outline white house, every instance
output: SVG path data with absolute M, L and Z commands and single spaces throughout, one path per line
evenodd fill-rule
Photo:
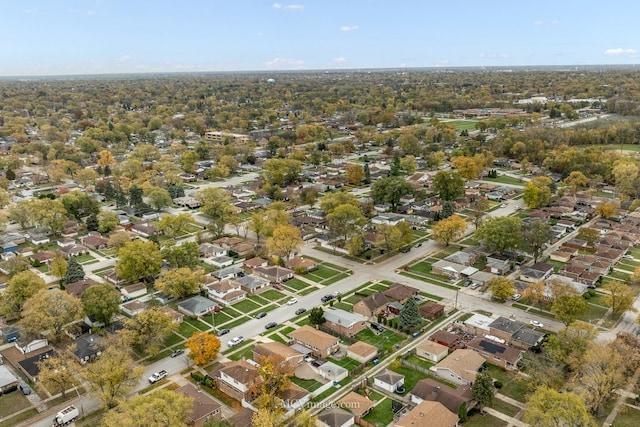
M 420 345 L 416 347 L 416 355 L 424 358 L 434 363 L 437 363 L 448 355 L 448 347 L 434 341 L 428 340 L 424 340 Z
M 395 372 L 386 369 L 374 377 L 374 386 L 378 387 L 390 393 L 394 393 L 398 387 L 404 386 L 404 376 Z

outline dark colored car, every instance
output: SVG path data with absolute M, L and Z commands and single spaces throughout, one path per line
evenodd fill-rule
M 275 283 L 271 286 L 274 288 L 278 290 L 284 290 L 284 288 L 281 284 L 277 283 Z
M 378 332 L 382 332 L 384 331 L 384 327 L 377 323 L 371 323 L 370 328 Z
M 407 246 L 408 247 L 404 247 L 400 249 L 400 252 L 404 253 L 408 253 L 409 252 L 411 248 Z
M 174 350 L 171 355 L 172 358 L 176 357 L 184 353 L 184 349 L 176 349 L 178 350 Z
M 255 316 L 257 320 L 258 319 L 261 319 L 267 316 L 267 313 L 265 312 L 261 312 L 259 313 Z
M 19 388 L 23 395 L 28 395 L 32 393 L 32 391 L 30 387 L 26 384 L 21 384 L 20 383 Z
M 324 295 L 321 299 L 322 302 L 324 303 L 328 302 L 334 298 L 334 297 L 335 296 L 327 294 L 329 295 Z
M 295 311 L 296 316 L 297 315 L 300 315 L 306 312 L 307 311 L 306 308 L 300 308 Z
M 276 327 L 278 325 L 277 322 L 270 322 L 265 325 L 265 329 L 270 329 Z
M 216 335 L 217 336 L 219 337 L 224 335 L 230 332 L 230 329 L 225 328 L 220 330 L 219 330 Z

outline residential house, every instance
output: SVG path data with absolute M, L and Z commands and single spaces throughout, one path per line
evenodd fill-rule
M 130 316 L 134 317 L 136 316 L 147 308 L 147 305 L 143 302 L 139 300 L 134 300 L 121 305 L 120 308 L 123 312 Z
M 47 348 L 49 345 L 48 340 L 44 339 L 31 339 L 28 337 L 21 337 L 16 341 L 14 342 L 14 346 L 24 355 L 36 351 L 40 349 Z
M 199 317 L 207 314 L 214 310 L 216 304 L 212 301 L 207 298 L 200 296 L 196 296 L 189 299 L 179 303 L 177 306 L 178 311 L 182 312 L 189 316 Z
M 461 326 L 460 322 L 456 322 L 457 326 L 461 327 L 464 332 L 474 335 L 482 336 L 491 334 L 491 330 L 490 325 L 495 319 L 491 317 L 478 313 L 474 313 L 471 317 L 463 321 Z
M 290 269 L 274 265 L 275 266 L 262 267 L 258 267 L 254 268 L 253 273 L 254 274 L 269 280 L 272 283 L 281 283 L 292 278 L 293 278 L 294 272 Z
M 552 274 L 554 269 L 553 265 L 545 263 L 539 262 L 531 266 L 523 269 L 522 270 L 519 277 L 522 281 L 530 283 L 534 283 L 542 281 Z
M 383 291 L 384 295 L 391 300 L 404 304 L 408 299 L 418 295 L 419 291 L 418 289 L 403 284 L 397 283 L 393 283 L 387 290 Z
M 444 258 L 444 260 L 450 262 L 461 265 L 470 266 L 474 264 L 476 260 L 476 255 L 473 253 L 465 251 L 458 251 Z
M 285 267 L 297 273 L 303 273 L 301 274 L 307 273 L 314 270 L 318 268 L 318 264 L 315 261 L 301 257 L 295 257 L 286 261 L 285 262 Z
M 20 336 L 20 328 L 15 324 L 7 325 L 0 328 L 0 336 L 8 343 L 17 341 Z
M 35 253 L 33 253 L 28 257 L 31 261 L 32 262 L 38 262 L 41 264 L 48 264 L 56 257 L 56 253 L 52 251 L 47 250 L 43 250 Z
M 325 358 L 339 350 L 339 339 L 307 325 L 305 325 L 289 333 L 289 337 L 294 340 L 294 342 L 311 350 L 313 354 L 319 357 Z
M 374 407 L 374 403 L 367 397 L 361 395 L 353 391 L 351 391 L 345 396 L 336 402 L 339 407 L 344 409 L 352 413 L 357 417 L 362 418 L 366 416 Z
M 141 282 L 135 284 L 124 287 L 120 289 L 122 296 L 125 301 L 129 300 L 143 296 L 147 294 L 147 285 Z
M 445 346 L 452 350 L 456 350 L 456 349 L 464 346 L 464 343 L 459 335 L 454 334 L 443 330 L 438 330 L 432 334 L 429 338 L 429 340 L 436 342 Z
M 152 235 L 156 235 L 158 231 L 156 226 L 152 224 L 144 223 L 136 223 L 130 226 L 131 231 L 143 237 L 148 238 L 152 236 Z
M 21 355 L 20 359 L 17 363 L 18 370 L 28 378 L 31 382 L 37 382 L 40 369 L 39 363 L 51 357 L 55 357 L 56 353 L 54 349 L 49 346 L 46 347 L 27 354 Z
M 230 362 L 223 362 L 216 374 L 212 374 L 211 376 L 218 379 L 218 386 L 219 390 L 231 397 L 239 401 L 253 401 L 253 389 L 259 379 L 258 370 L 257 366 L 244 360 L 239 360 Z
M 379 314 L 383 314 L 386 310 L 387 304 L 392 301 L 381 292 L 377 292 L 359 300 L 353 306 L 353 312 L 361 315 L 369 319 L 374 318 Z
M 388 225 L 395 226 L 406 219 L 402 216 L 397 214 L 389 213 L 385 213 L 383 214 L 377 215 L 371 218 L 371 223 L 378 225 Z
M 505 340 L 505 344 L 521 348 L 526 350 L 541 343 L 544 337 L 544 333 L 530 329 L 520 322 L 503 317 L 499 317 L 490 324 L 490 335 Z
M 352 413 L 338 407 L 333 407 L 333 406 L 323 410 L 317 416 L 317 422 L 319 426 L 326 427 L 349 427 L 355 425 L 355 417 Z
M 227 249 L 225 249 L 219 246 L 208 243 L 203 243 L 198 246 L 199 248 L 199 253 L 201 257 L 206 258 L 213 257 L 226 256 L 228 253 Z
M 331 309 L 325 310 L 324 315 L 325 321 L 322 326 L 331 330 L 342 336 L 352 337 L 362 330 L 366 329 L 366 318 L 356 313 L 352 313 L 341 309 Z
M 285 389 L 278 393 L 278 397 L 281 399 L 282 405 L 286 411 L 295 410 L 299 411 L 300 409 L 304 408 L 311 399 L 312 396 L 311 393 L 299 386 L 294 383 L 290 383 Z
M 460 264 L 444 260 L 438 260 L 432 264 L 431 269 L 432 273 L 443 276 L 447 277 L 453 280 L 458 280 L 462 277 L 462 272 L 469 268 L 463 264 Z
M 267 260 L 260 257 L 255 257 L 250 259 L 243 262 L 243 266 L 245 269 L 252 270 L 257 267 L 266 267 L 268 266 L 268 262 Z
M 360 362 L 365 363 L 373 359 L 377 356 L 378 352 L 378 348 L 372 345 L 362 341 L 357 341 L 348 347 L 347 348 L 347 357 Z
M 186 207 L 190 209 L 196 209 L 200 207 L 201 206 L 201 202 L 196 198 L 191 196 L 183 196 L 185 197 L 181 197 L 175 198 L 174 197 L 173 202 L 176 206 L 185 207 Z
M 215 271 L 211 272 L 210 275 L 219 279 L 229 279 L 234 278 L 245 275 L 244 269 L 238 266 L 232 266 L 234 265 Z
M 485 362 L 484 358 L 474 351 L 469 349 L 457 349 L 446 358 L 437 363 L 433 368 L 437 376 L 452 383 L 462 385 L 472 385 L 479 370 Z
M 467 343 L 467 348 L 475 351 L 483 357 L 488 363 L 499 367 L 506 370 L 517 370 L 517 365 L 522 358 L 524 351 L 514 347 L 506 346 L 497 341 L 488 339 L 489 335 L 485 338 L 477 337 Z
M 104 347 L 102 342 L 103 338 L 95 334 L 90 334 L 90 335 L 79 337 L 71 343 L 70 348 L 73 348 L 73 354 L 82 364 L 86 363 L 100 355 Z
M 256 276 L 252 274 L 249 274 L 242 277 L 238 277 L 234 280 L 240 284 L 242 289 L 248 293 L 252 294 L 262 289 L 267 287 L 270 283 L 268 279 Z
M 555 300 L 557 292 L 561 294 L 567 291 L 570 293 L 574 293 L 580 295 L 584 294 L 588 289 L 587 284 L 581 283 L 573 278 L 557 274 L 553 274 L 545 280 L 544 300 L 551 301 Z
M 486 271 L 495 274 L 500 275 L 504 275 L 510 271 L 511 271 L 511 262 L 509 257 L 505 255 L 497 254 L 491 254 L 493 255 L 487 256 Z
M 217 268 L 225 268 L 230 266 L 233 264 L 234 260 L 233 258 L 226 256 L 219 256 L 215 257 L 209 258 L 206 261 L 207 263 L 212 265 Z
M 231 423 L 231 425 L 240 427 L 247 426 L 251 426 L 253 418 L 255 412 L 247 407 L 242 408 L 232 416 L 226 419 Z
M 99 283 L 89 278 L 85 278 L 85 279 L 71 283 L 65 285 L 65 290 L 70 294 L 78 298 L 80 298 L 85 291 L 90 287 L 98 285 Z
M 253 349 L 253 360 L 258 361 L 262 358 L 276 355 L 281 357 L 294 368 L 303 362 L 304 355 L 296 350 L 280 342 L 274 341 L 275 342 L 261 343 L 257 344 Z
M 125 280 L 119 277 L 115 269 L 110 270 L 106 271 L 103 274 L 103 278 L 107 281 L 111 283 L 116 286 L 120 286 L 125 283 Z
M 419 312 L 422 317 L 429 320 L 434 320 L 444 315 L 445 307 L 444 305 L 431 301 L 426 302 L 426 303 L 419 307 Z
M 175 323 L 180 324 L 184 319 L 184 314 L 177 311 L 170 307 L 165 305 L 165 306 L 160 307 L 159 310 L 165 314 L 171 317 L 174 324 Z
M 394 393 L 398 388 L 404 387 L 404 376 L 388 369 L 386 369 L 374 376 L 373 386 L 377 387 L 390 393 Z
M 204 286 L 207 289 L 209 298 L 227 306 L 244 299 L 247 293 L 242 287 L 240 283 L 234 280 L 227 279 L 221 280 L 216 280 L 210 276 L 208 276 Z
M 5 365 L 0 365 L 0 395 L 6 391 L 18 385 L 18 380 Z
M 438 402 L 428 401 L 425 400 L 414 408 L 409 412 L 394 423 L 394 427 L 417 427 L 421 426 L 438 427 L 458 427 L 458 416 L 449 410 L 442 404 Z
M 423 340 L 415 349 L 415 354 L 420 357 L 422 357 L 434 363 L 437 363 L 448 355 L 449 348 L 446 346 L 431 340 Z
M 425 378 L 418 381 L 410 392 L 409 396 L 411 402 L 417 405 L 425 401 L 436 402 L 440 403 L 453 413 L 458 414 L 462 404 L 467 405 L 467 410 L 471 409 L 473 401 L 471 387 L 467 385 L 461 385 L 454 389 L 444 384 L 429 378 Z
M 108 239 L 98 234 L 90 234 L 81 238 L 81 244 L 88 248 L 93 250 L 97 250 L 106 249 L 108 244 Z
M 192 384 L 188 383 L 175 390 L 175 392 L 193 400 L 191 411 L 188 415 L 189 423 L 191 426 L 198 427 L 203 427 L 207 421 L 211 419 L 220 420 L 222 411 L 222 405 L 215 400 L 207 393 L 203 392 L 198 388 Z
M 340 381 L 348 377 L 349 371 L 345 368 L 334 363 L 330 361 L 326 361 L 326 362 L 317 367 L 314 367 L 314 369 L 322 378 L 331 380 L 335 384 Z

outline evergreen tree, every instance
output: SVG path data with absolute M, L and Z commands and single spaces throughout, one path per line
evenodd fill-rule
M 99 226 L 98 220 L 96 214 L 92 214 L 87 218 L 86 222 L 86 226 L 88 231 L 97 231 Z
M 119 188 L 116 191 L 115 196 L 116 206 L 118 207 L 122 207 L 126 206 L 127 202 L 127 198 L 125 193 Z
M 103 175 L 106 177 L 111 175 L 111 170 L 109 166 L 110 165 L 105 165 L 104 169 L 103 170 Z
M 454 214 L 454 209 L 452 205 L 449 201 L 447 201 L 442 205 L 442 209 L 440 213 L 440 219 L 444 219 L 449 217 Z
M 78 263 L 74 257 L 70 257 L 69 261 L 68 259 L 67 271 L 64 278 L 64 283 L 72 283 L 76 282 L 85 278 L 85 273 L 82 266 Z
M 389 176 L 398 176 L 401 174 L 401 170 L 400 157 L 396 154 L 393 158 L 392 163 L 390 167 Z
M 371 179 L 371 175 L 369 165 L 370 164 L 366 163 L 364 165 L 365 183 L 370 183 Z
M 11 169 L 7 169 L 5 173 L 5 177 L 10 181 L 11 181 L 15 180 L 16 176 L 15 172 Z
M 493 384 L 493 378 L 485 369 L 477 374 L 476 379 L 472 386 L 472 397 L 477 403 L 482 413 L 484 407 L 490 405 L 493 401 L 496 391 L 496 390 Z
M 401 328 L 406 329 L 410 329 L 415 327 L 419 325 L 421 321 L 421 317 L 417 306 L 414 298 L 410 297 L 405 303 L 400 311 L 398 318 Z
M 104 191 L 103 196 L 104 194 L 105 199 L 110 200 L 114 199 L 116 195 L 116 192 L 114 187 L 111 181 L 107 181 L 105 185 L 104 186 Z
M 129 202 L 130 206 L 135 208 L 139 207 L 144 204 L 143 203 L 143 198 L 142 200 L 143 193 L 142 189 L 141 189 L 135 185 L 130 188 L 129 195 Z

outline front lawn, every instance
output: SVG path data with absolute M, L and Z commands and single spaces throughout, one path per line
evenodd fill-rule
M 382 350 L 389 348 L 391 349 L 394 346 L 404 340 L 403 336 L 395 333 L 386 328 L 384 332 L 379 334 L 375 334 L 371 329 L 367 328 L 355 335 L 354 339 L 366 342 L 377 347 Z
M 481 414 L 476 411 L 473 411 L 468 419 L 463 425 L 465 427 L 504 427 L 508 425 L 508 423 L 493 416 L 488 414 Z
M 516 400 L 522 403 L 526 403 L 526 396 L 528 390 L 524 380 L 518 377 L 517 374 L 509 371 L 505 371 L 493 365 L 488 365 L 487 368 L 492 377 L 501 382 L 504 386 L 500 389 L 500 393 Z
M 364 420 L 375 425 L 377 427 L 385 427 L 391 423 L 394 418 L 394 414 L 392 410 L 392 406 L 393 400 L 386 398 L 373 408 L 373 409 L 368 415 L 364 417 Z
M 234 309 L 246 314 L 259 309 L 261 306 L 257 304 L 252 301 L 246 299 L 234 304 Z
M 318 381 L 312 379 L 310 380 L 306 380 L 298 378 L 292 375 L 291 380 L 291 381 L 302 388 L 310 392 L 312 392 L 316 390 L 322 386 L 323 384 Z

